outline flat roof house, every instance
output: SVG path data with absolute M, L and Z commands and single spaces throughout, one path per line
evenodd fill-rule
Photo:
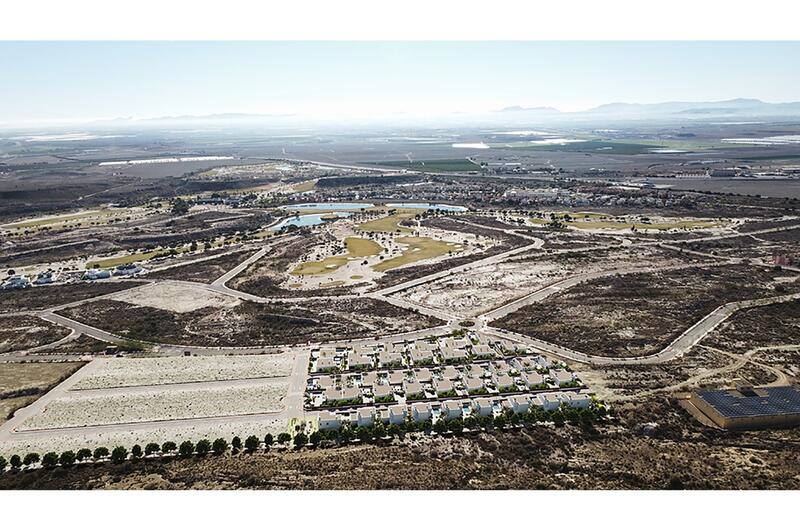
M 392 371 L 388 377 L 389 384 L 395 386 L 402 385 L 405 380 L 405 374 L 401 371 Z
M 344 400 L 353 400 L 361 397 L 361 392 L 359 388 L 354 386 L 352 387 L 344 387 L 341 392 L 341 398 Z
M 465 379 L 465 386 L 468 392 L 472 393 L 477 391 L 485 387 L 484 381 L 479 378 L 469 377 Z
M 456 349 L 454 350 L 445 350 L 443 354 L 444 359 L 446 362 L 455 363 L 467 361 L 469 357 L 468 351 L 461 349 Z
M 317 359 L 315 364 L 315 368 L 316 372 L 330 372 L 340 368 L 339 362 L 335 361 L 333 357 L 324 356 Z
M 431 411 L 430 404 L 424 403 L 416 403 L 411 406 L 411 413 L 412 417 L 415 422 L 422 422 L 431 419 Z
M 328 387 L 334 386 L 335 382 L 333 377 L 325 375 L 316 378 L 316 383 L 317 387 L 324 389 Z
M 336 414 L 328 411 L 321 411 L 319 414 L 319 430 L 327 430 L 338 429 L 341 425 L 342 422 L 340 416 Z
M 362 381 L 364 386 L 374 387 L 377 383 L 379 379 L 378 373 L 374 372 L 369 372 L 363 376 Z
M 463 415 L 463 407 L 461 402 L 456 400 L 448 400 L 443 402 L 442 407 L 442 411 L 445 416 L 448 420 L 452 419 L 459 418 Z
M 491 359 L 494 355 L 494 351 L 489 347 L 485 345 L 480 345 L 473 347 L 473 354 L 475 358 L 480 359 Z
M 416 379 L 422 383 L 432 382 L 432 374 L 430 370 L 425 368 L 421 369 L 417 369 L 415 372 Z
M 472 364 L 468 366 L 468 372 L 469 376 L 477 378 L 483 377 L 487 373 L 486 368 L 480 365 L 476 364 Z
M 434 380 L 434 386 L 435 392 L 439 395 L 449 392 L 453 390 L 453 386 L 450 380 Z
M 490 398 L 482 397 L 480 398 L 474 399 L 472 403 L 475 414 L 479 416 L 491 416 L 493 413 L 493 403 Z
M 356 419 L 358 426 L 370 426 L 374 423 L 375 419 L 375 413 L 376 411 L 374 407 L 364 407 L 358 409 L 356 413 L 357 418 Z
M 575 375 L 572 373 L 563 369 L 556 369 L 550 371 L 550 375 L 554 380 L 557 385 L 561 385 L 563 383 L 569 382 L 575 379 Z
M 373 364 L 373 358 L 368 356 L 356 353 L 350 353 L 348 356 L 348 366 L 349 370 L 360 370 L 372 368 Z
M 581 409 L 588 408 L 591 404 L 591 399 L 589 394 L 572 391 L 567 391 L 558 395 L 561 402 L 571 407 Z
M 432 362 L 434 358 L 434 355 L 432 351 L 425 351 L 415 350 L 410 353 L 411 359 L 414 365 L 423 365 Z
M 381 383 L 383 384 L 378 384 L 373 387 L 373 394 L 375 398 L 381 398 L 393 396 L 393 391 L 391 386 L 385 383 Z
M 379 365 L 385 368 L 393 367 L 402 366 L 403 362 L 402 355 L 398 352 L 382 352 L 378 355 Z
M 393 405 L 388 408 L 389 416 L 388 414 L 389 423 L 394 424 L 402 424 L 405 422 L 407 414 L 407 407 L 404 405 Z
M 511 388 L 516 389 L 513 378 L 509 376 L 504 374 L 500 375 L 493 373 L 492 380 L 496 386 L 500 391 Z
M 407 397 L 419 394 L 423 392 L 422 385 L 418 382 L 408 382 L 408 381 L 404 383 L 404 389 Z
M 513 412 L 518 413 L 522 413 L 527 412 L 530 406 L 531 402 L 531 397 L 528 395 L 515 395 L 508 399 L 510 408 Z
M 545 378 L 543 375 L 536 372 L 522 373 L 522 378 L 525 382 L 528 387 L 531 388 L 539 386 L 545 384 Z
M 456 380 L 460 378 L 461 373 L 454 367 L 450 366 L 444 368 L 442 373 L 444 378 L 451 380 Z
M 547 411 L 551 411 L 560 408 L 560 402 L 558 398 L 556 393 L 541 393 L 533 396 L 530 405 L 540 407 Z

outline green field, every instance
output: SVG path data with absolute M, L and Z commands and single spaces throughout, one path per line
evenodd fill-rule
M 395 232 L 399 230 L 401 232 L 411 232 L 411 229 L 398 224 L 403 221 L 414 218 L 419 212 L 415 210 L 400 210 L 393 214 L 363 223 L 357 226 L 357 230 L 365 232 Z
M 534 144 L 526 144 L 492 145 L 492 147 L 507 149 L 531 151 L 558 152 L 593 153 L 600 153 L 626 155 L 651 154 L 653 149 L 658 149 L 669 148 L 669 146 L 662 144 L 631 143 L 627 142 L 594 140 L 587 140 L 589 141 L 568 143 L 561 145 L 552 144 L 548 145 Z
M 355 258 L 360 258 L 374 256 L 380 253 L 384 249 L 377 243 L 368 239 L 353 237 L 349 237 L 345 239 L 345 245 L 349 254 L 329 257 L 322 260 L 302 263 L 291 272 L 291 274 L 297 276 L 326 274 L 336 270 Z M 344 282 L 339 281 L 339 284 L 332 283 L 328 286 L 323 285 L 322 287 L 334 287 L 333 284 L 339 285 Z
M 410 161 L 406 160 L 392 161 L 370 162 L 366 164 L 404 168 L 422 171 L 449 172 L 454 172 L 477 171 L 481 169 L 480 165 L 476 164 L 468 159 L 441 159 L 437 160 L 420 160 Z
M 458 244 L 433 239 L 425 237 L 402 237 L 397 239 L 397 242 L 408 245 L 408 249 L 403 252 L 400 256 L 387 260 L 373 266 L 374 270 L 382 272 L 415 262 L 444 255 L 451 251 L 458 250 Z

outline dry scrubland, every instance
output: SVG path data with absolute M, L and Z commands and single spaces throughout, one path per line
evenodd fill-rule
M 68 329 L 58 326 L 33 316 L 23 315 L 0 317 L 0 353 L 28 349 L 46 345 L 64 338 L 71 333 Z
M 447 277 L 441 280 L 406 291 L 403 296 L 411 301 L 431 307 L 450 310 L 465 316 L 476 316 L 517 298 L 573 275 L 626 267 L 650 267 L 656 264 L 660 267 L 700 261 L 695 257 L 653 247 L 640 248 L 616 248 L 582 252 L 574 251 L 557 254 L 537 253 L 473 269 Z
M 787 284 L 779 272 L 747 266 L 720 266 L 716 267 L 693 267 L 675 270 L 610 276 L 588 281 L 568 289 L 539 303 L 527 306 L 496 321 L 492 325 L 533 336 L 591 354 L 603 356 L 638 356 L 656 352 L 665 346 L 687 328 L 720 305 L 730 302 L 779 295 L 774 287 L 781 285 L 786 292 L 798 289 L 794 278 Z
M 746 309 L 738 312 L 704 338 L 702 344 L 732 352 L 742 354 L 751 349 L 776 345 L 800 345 L 800 302 L 796 301 Z
M 78 390 L 182 383 L 220 381 L 285 376 L 291 375 L 293 357 L 286 355 L 252 356 L 218 356 L 147 358 L 115 358 L 104 360 L 102 365 L 77 383 L 72 389 Z
M 1 476 L 0 485 L 7 488 L 210 489 L 454 489 L 741 489 L 800 488 L 800 429 L 737 433 L 727 433 L 699 425 L 674 401 L 658 396 L 641 405 L 618 405 L 618 422 L 593 428 L 539 426 L 518 431 L 495 431 L 475 436 L 452 438 L 406 438 L 406 442 L 384 446 L 370 445 L 311 451 L 152 461 L 114 465 L 78 467 L 67 472 L 38 471 Z
M 174 344 L 216 346 L 274 345 L 312 341 L 327 341 L 412 331 L 442 324 L 439 320 L 429 317 L 370 298 L 312 300 L 304 303 L 279 303 L 261 304 L 245 301 L 233 307 L 208 307 L 181 313 L 116 301 L 98 300 L 61 311 L 63 315 L 87 324 L 133 339 Z
M 84 365 L 82 362 L 70 362 L 66 363 L 0 363 L 0 424 L 16 410 L 31 403 L 55 385 L 70 375 Z
M 202 287 L 198 287 L 184 284 L 172 283 L 168 281 L 155 284 L 147 284 L 138 288 L 108 296 L 109 300 L 149 307 L 177 313 L 186 313 L 209 308 L 230 308 L 235 306 L 239 303 L 237 299 L 211 291 Z
M 232 269 L 256 251 L 239 251 L 199 262 L 173 267 L 158 271 L 148 273 L 147 278 L 189 281 L 205 283 L 210 283 L 220 277 L 228 271 Z
M 229 389 L 214 389 L 179 391 L 162 391 L 132 392 L 126 395 L 115 395 L 84 397 L 63 397 L 50 402 L 42 413 L 32 417 L 21 426 L 21 430 L 119 424 L 176 419 L 186 419 L 219 416 L 274 412 L 282 408 L 281 400 L 287 395 L 288 385 L 283 383 L 267 383 L 246 387 L 233 387 Z
M 34 287 L 22 290 L 0 291 L 0 313 L 43 309 L 74 302 L 131 288 L 141 284 L 143 282 L 127 281 L 125 282 L 104 282 Z

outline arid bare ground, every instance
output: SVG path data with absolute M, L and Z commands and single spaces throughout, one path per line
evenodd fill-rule
M 498 431 L 457 438 L 408 439 L 385 446 L 368 445 L 292 452 L 151 461 L 114 465 L 80 466 L 62 470 L 7 473 L 0 476 L 0 489 L 429 489 L 767 489 L 771 488 L 794 489 L 800 487 L 800 464 L 795 457 L 800 449 L 800 429 L 743 433 L 728 433 L 705 427 L 693 420 L 675 401 L 660 396 L 638 406 L 619 406 L 617 422 L 592 428 L 543 426 L 514 432 Z

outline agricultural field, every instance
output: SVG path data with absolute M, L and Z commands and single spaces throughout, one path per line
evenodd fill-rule
M 215 356 L 136 358 L 115 358 L 103 360 L 102 365 L 77 383 L 72 389 L 78 390 L 198 382 L 220 381 L 288 376 L 292 369 L 293 357 L 285 355 L 254 355 L 252 356 Z
M 160 420 L 187 419 L 220 416 L 275 412 L 283 409 L 282 401 L 287 393 L 288 386 L 284 383 L 264 383 L 248 387 L 233 386 L 225 389 L 182 390 L 167 391 L 155 389 L 148 391 L 138 391 L 124 394 L 81 396 L 75 397 L 68 394 L 49 403 L 45 410 L 24 422 L 20 429 L 25 430 L 154 422 Z
M 0 353 L 35 348 L 57 341 L 69 335 L 70 331 L 62 327 L 53 324 L 34 316 L 25 315 L 5 316 L 0 321 Z
M 413 161 L 403 160 L 373 162 L 367 163 L 382 166 L 395 167 L 421 171 L 440 172 L 472 172 L 481 170 L 481 166 L 468 159 L 465 158 L 461 159 L 418 160 Z
M 720 305 L 729 302 L 767 297 L 799 290 L 795 277 L 787 278 L 772 270 L 743 266 L 727 266 L 705 267 L 694 266 L 687 268 L 609 276 L 588 281 L 565 290 L 538 303 L 526 306 L 494 322 L 492 325 L 536 337 L 590 354 L 602 356 L 633 357 L 654 353 L 660 350 L 687 328 Z

